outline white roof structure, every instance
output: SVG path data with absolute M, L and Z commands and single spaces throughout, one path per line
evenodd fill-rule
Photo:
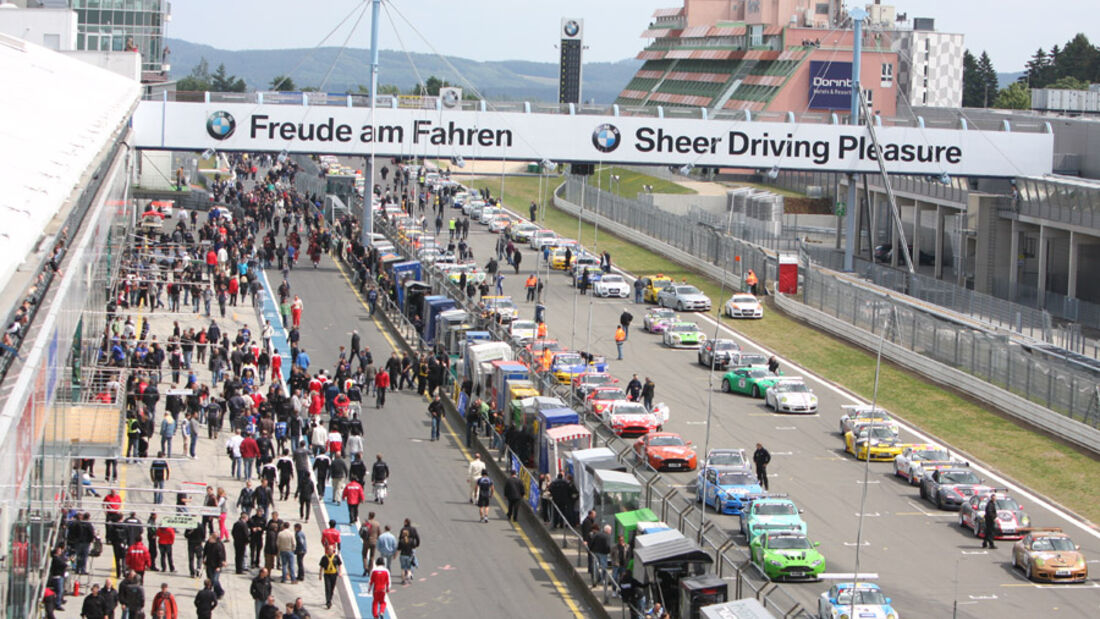
M 126 126 L 141 95 L 141 83 L 11 36 L 0 34 L 0 73 L 5 79 L 5 87 L 0 90 L 0 180 L 0 291 L 4 288 L 39 240 L 51 220 L 82 188 L 82 178 L 109 140 Z

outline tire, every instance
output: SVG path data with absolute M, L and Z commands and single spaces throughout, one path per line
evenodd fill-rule
M 934 502 L 937 509 L 944 510 L 942 501 L 941 496 L 938 492 L 937 492 L 934 498 Z
M 1032 564 L 1029 562 L 1024 566 L 1025 576 L 1029 581 L 1033 581 L 1033 573 Z
M 922 483 L 920 486 L 919 494 L 920 492 L 920 498 L 923 500 L 928 498 L 927 495 L 926 489 L 924 484 Z
M 729 393 L 732 391 L 731 386 L 728 380 L 724 379 L 721 384 L 721 389 L 723 393 Z
M 758 398 L 762 397 L 758 386 L 754 384 L 752 392 L 752 397 L 757 398 Z
M 984 528 L 979 521 L 975 521 L 973 529 L 974 536 L 977 538 L 982 538 L 982 529 Z
M 677 307 L 678 311 L 683 312 L 684 310 L 684 306 L 682 302 L 678 302 L 677 305 Z

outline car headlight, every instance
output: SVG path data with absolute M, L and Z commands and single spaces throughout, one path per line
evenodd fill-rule
M 1080 569 L 1085 567 L 1085 565 L 1086 561 L 1085 561 L 1084 557 L 1079 555 L 1079 556 L 1075 565 L 1075 569 Z
M 1030 526 L 1030 520 L 1029 516 L 1025 515 L 1020 518 L 1020 522 L 1021 526 L 1025 527 Z
M 780 398 L 780 402 L 784 404 L 787 404 L 788 402 L 788 397 L 784 396 Z
M 846 613 L 841 613 L 838 618 L 839 619 L 850 619 L 849 615 Z
M 822 560 L 818 559 L 819 560 L 816 560 L 811 563 L 811 567 L 817 567 L 822 564 Z
M 768 563 L 776 567 L 780 567 L 782 566 L 782 562 L 772 559 L 768 559 Z
M 1042 566 L 1046 563 L 1044 559 L 1040 557 L 1036 557 L 1034 560 L 1035 565 L 1038 566 Z
M 887 615 L 887 619 L 897 619 L 897 614 L 892 612 Z

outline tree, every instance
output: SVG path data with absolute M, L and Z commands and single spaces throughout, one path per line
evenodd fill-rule
M 963 92 L 962 105 L 965 107 L 983 107 L 984 100 L 982 80 L 979 71 L 978 61 L 970 51 L 965 50 L 963 60 Z
M 438 96 L 440 89 L 451 85 L 446 81 L 432 75 L 422 84 L 417 84 L 410 90 L 410 94 L 421 96 Z
M 1064 76 L 1046 85 L 1045 88 L 1071 90 L 1088 90 L 1089 87 L 1089 83 L 1072 76 Z
M 286 75 L 279 75 L 272 79 L 270 86 L 271 90 L 288 92 L 291 91 L 297 91 L 298 89 L 291 77 Z
M 177 90 L 182 91 L 186 91 L 203 92 L 212 90 L 211 85 L 211 79 L 208 62 L 203 56 L 197 65 L 193 67 L 189 75 L 181 79 L 177 83 Z
M 988 107 L 992 104 L 998 93 L 999 85 L 997 75 L 990 58 L 987 52 L 983 50 L 978 61 L 978 72 L 983 101 L 982 107 Z
M 246 86 L 244 80 L 228 73 L 224 63 L 219 65 L 215 72 L 211 75 L 210 84 L 210 90 L 217 92 L 245 92 Z
M 1041 88 L 1053 80 L 1053 71 L 1052 56 L 1048 54 L 1040 47 L 1025 66 L 1025 74 L 1018 79 L 1033 88 Z
M 1074 38 L 1067 43 L 1058 56 L 1056 66 L 1056 78 L 1067 77 L 1073 77 L 1086 82 L 1096 77 L 1096 71 L 1100 61 L 1100 50 L 1091 44 L 1087 36 L 1079 32 Z
M 1000 91 L 993 103 L 994 108 L 1007 109 L 1027 110 L 1031 108 L 1031 100 L 1030 89 L 1023 83 L 1017 81 L 1012 83 L 1006 88 Z

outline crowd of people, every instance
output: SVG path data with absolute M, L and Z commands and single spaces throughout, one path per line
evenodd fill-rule
M 48 616 L 63 606 L 66 577 L 88 573 L 90 558 L 109 551 L 113 556 L 113 576 L 94 586 L 82 602 L 82 617 L 141 616 L 211 616 L 224 594 L 223 572 L 251 578 L 249 589 L 259 618 L 305 619 L 308 615 L 301 598 L 279 605 L 272 587 L 273 573 L 285 584 L 303 583 L 311 563 L 325 587 L 326 608 L 331 606 L 343 562 L 334 518 L 322 533 L 321 548 L 310 549 L 303 526 L 331 483 L 331 506 L 346 505 L 348 520 L 363 538 L 363 566 L 379 573 L 375 613 L 383 613 L 392 559 L 399 556 L 403 583 L 411 583 L 421 536 L 408 518 L 396 534 L 378 521 L 373 510 L 360 520 L 358 507 L 368 501 L 367 484 L 381 503 L 390 470 L 380 453 L 369 466 L 362 457 L 369 434 L 360 416 L 362 399 L 373 394 L 381 408 L 392 377 L 393 388 L 435 392 L 444 381 L 449 359 L 430 354 L 418 359 L 395 354 L 377 363 L 355 333 L 350 350 L 340 349 L 332 369 L 313 369 L 300 337 L 304 305 L 291 291 L 287 276 L 307 238 L 310 256 L 330 249 L 331 233 L 312 199 L 289 188 L 298 167 L 291 161 L 231 154 L 232 177 L 213 180 L 215 198 L 226 204 L 201 217 L 196 211 L 165 218 L 162 229 L 141 231 L 129 248 L 108 305 L 94 387 L 97 401 L 122 404 L 126 414 L 123 460 L 108 460 L 98 479 L 92 458 L 74 462 L 74 488 L 117 482 L 120 465 L 146 467 L 155 509 L 140 503 L 128 510 L 117 487 L 107 491 L 98 509 L 74 510 L 66 517 L 50 568 L 45 600 Z M 259 302 L 261 269 L 278 267 L 285 275 L 277 291 L 291 350 L 277 350 L 272 343 L 273 325 L 264 324 L 260 333 L 225 317 L 226 308 Z M 198 445 L 208 440 L 224 449 L 233 486 L 211 484 L 197 492 L 170 488 L 173 458 L 196 458 Z M 144 577 L 147 572 L 176 572 L 176 546 L 184 546 L 189 576 L 205 579 L 189 611 L 165 584 L 147 600 Z M 177 528 L 158 524 L 158 512 L 201 513 L 194 526 L 179 531 L 184 543 L 176 544 Z M 190 314 L 204 324 L 198 327 L 181 327 L 179 314 Z M 287 502 L 298 505 L 297 519 L 279 514 Z M 100 509 L 105 516 L 102 525 L 91 520 Z M 172 321 L 171 336 L 160 328 Z M 160 508 L 168 495 L 175 503 Z

